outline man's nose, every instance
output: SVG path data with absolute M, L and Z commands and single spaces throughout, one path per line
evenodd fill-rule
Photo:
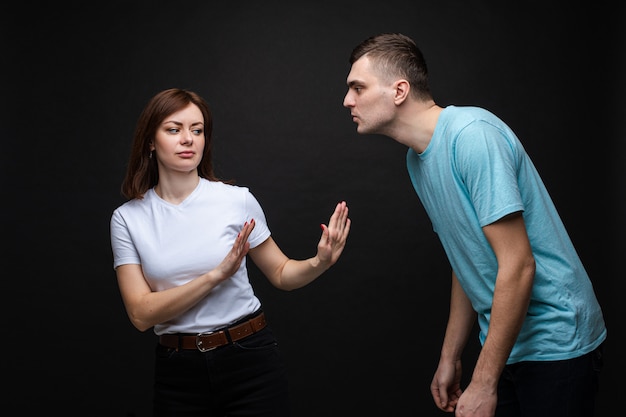
M 345 96 L 343 102 L 343 106 L 346 107 L 350 107 L 354 105 L 349 91 Z

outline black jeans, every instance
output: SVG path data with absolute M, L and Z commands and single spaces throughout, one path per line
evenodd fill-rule
M 193 416 L 214 417 L 289 417 L 290 409 L 286 372 L 277 342 L 270 328 L 267 326 L 260 331 L 234 343 L 205 352 L 197 350 L 178 350 L 157 345 L 156 349 L 154 399 L 154 417 L 170 416 L 181 417 Z
M 594 417 L 595 401 L 599 384 L 599 374 L 603 364 L 603 351 L 601 346 L 595 350 L 580 357 L 567 360 L 540 362 L 536 361 L 522 362 L 506 366 L 500 379 L 498 387 L 498 405 L 495 413 L 496 417 Z

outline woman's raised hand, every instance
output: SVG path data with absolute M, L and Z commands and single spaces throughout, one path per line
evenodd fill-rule
M 328 225 L 321 224 L 322 231 L 322 235 L 318 244 L 318 250 L 317 255 L 320 260 L 330 266 L 336 263 L 344 249 L 350 229 L 351 221 L 348 215 L 348 207 L 345 200 L 337 204 L 334 212 L 330 218 Z

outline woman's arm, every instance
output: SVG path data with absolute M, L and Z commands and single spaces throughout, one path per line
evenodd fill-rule
M 293 290 L 307 285 L 336 263 L 343 251 L 350 229 L 351 221 L 348 217 L 348 208 L 345 202 L 339 202 L 329 221 L 328 226 L 322 224 L 322 235 L 317 247 L 317 252 L 315 256 L 304 260 L 294 260 L 286 256 L 271 237 L 261 244 L 249 251 L 250 256 L 254 263 L 275 287 L 285 290 Z
M 230 251 L 221 263 L 215 268 L 183 285 L 160 291 L 153 291 L 145 279 L 141 265 L 135 264 L 121 265 L 116 269 L 118 284 L 125 307 L 130 320 L 137 329 L 144 331 L 159 323 L 167 321 L 178 316 L 192 307 L 207 295 L 216 286 L 223 281 L 231 277 L 239 268 L 249 249 L 248 238 L 255 225 L 254 221 L 244 224 Z

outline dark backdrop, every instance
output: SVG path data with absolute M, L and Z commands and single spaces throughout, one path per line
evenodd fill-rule
M 292 385 L 294 416 L 444 416 L 433 405 L 428 388 L 437 360 L 448 308 L 449 267 L 429 222 L 411 186 L 404 164 L 406 148 L 385 137 L 358 135 L 346 109 L 342 107 L 350 50 L 361 40 L 380 31 L 399 31 L 415 38 L 429 62 L 433 92 L 439 104 L 480 104 L 500 116 L 516 131 L 538 167 L 595 285 L 609 329 L 598 416 L 611 416 L 623 397 L 620 383 L 626 370 L 620 340 L 624 329 L 624 209 L 624 15 L 612 6 L 530 1 L 513 6 L 497 1 L 453 1 L 389 0 L 371 3 L 330 1 L 276 2 L 128 2 L 22 3 L 2 6 L 2 209 L 3 258 L 2 410 L 96 416 L 149 416 L 151 398 L 153 333 L 134 330 L 123 308 L 114 275 L 108 230 L 111 212 L 124 201 L 119 192 L 135 122 L 146 100 L 159 90 L 173 86 L 194 89 L 209 100 L 215 116 L 215 161 L 218 174 L 250 187 L 263 206 L 276 241 L 289 256 L 300 259 L 314 254 L 321 229 L 339 200 L 346 199 L 354 226 L 341 261 L 310 286 L 290 293 L 274 290 L 252 265 L 251 278 L 285 353 Z M 470 375 L 478 343 L 474 336 L 466 356 L 466 376 Z

